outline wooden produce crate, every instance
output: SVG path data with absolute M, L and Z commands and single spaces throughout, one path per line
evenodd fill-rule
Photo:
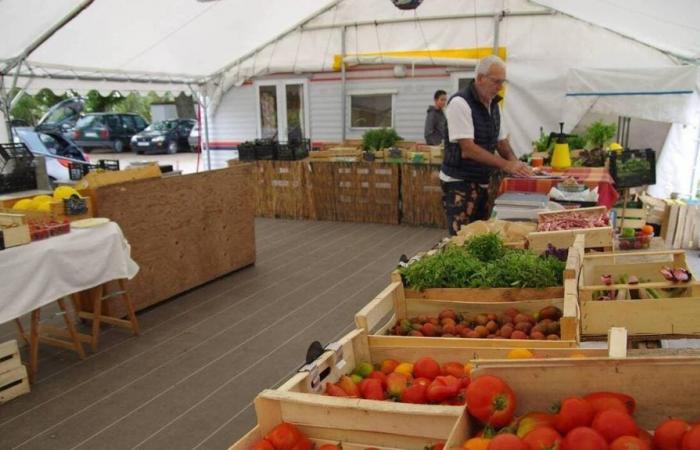
M 16 397 L 30 392 L 30 389 L 26 367 L 22 363 L 21 358 L 16 340 L 12 340 L 0 344 L 0 404 L 4 403 L 11 400 Z
M 81 199 L 85 201 L 87 208 L 87 212 L 80 214 L 68 214 L 63 200 L 55 200 L 50 203 L 51 210 L 51 214 L 56 220 L 60 221 L 67 220 L 72 222 L 78 220 L 94 217 L 94 212 L 95 208 L 93 206 L 91 197 L 87 196 L 83 196 Z
M 549 243 L 558 248 L 567 248 L 571 247 L 576 236 L 583 234 L 585 237 L 585 244 L 586 248 L 603 248 L 608 251 L 613 250 L 613 229 L 609 226 L 601 227 L 554 231 L 539 231 L 533 232 L 528 235 L 528 248 L 536 252 L 545 251 Z M 571 210 L 542 213 L 538 214 L 538 222 L 541 223 L 550 218 L 562 217 L 574 213 L 585 215 L 598 216 L 605 211 L 605 207 L 593 207 L 591 208 L 582 208 Z
M 427 226 L 446 228 L 446 217 L 442 202 L 443 193 L 439 176 L 440 168 L 427 165 L 422 166 L 418 165 L 403 164 L 401 168 L 401 179 L 402 211 L 401 222 L 408 225 Z
M 24 214 L 10 213 L 4 213 L 0 212 L 0 232 L 2 235 L 4 248 L 8 248 L 31 243 L 31 237 L 29 228 L 26 222 L 26 217 Z
M 644 208 L 614 208 L 617 215 L 617 223 L 619 224 L 619 228 L 632 228 L 639 229 L 646 225 L 647 221 L 647 210 Z
M 443 442 L 459 428 L 466 425 L 466 412 L 464 408 L 410 408 L 410 404 L 408 408 L 397 408 L 399 404 L 361 400 L 349 403 L 345 399 L 323 396 L 303 396 L 281 391 L 265 390 L 254 401 L 259 424 L 234 444 L 229 450 L 248 450 L 278 424 L 284 422 L 293 424 L 318 447 L 326 443 L 335 444 L 341 443 L 344 450 L 363 450 L 370 447 L 385 450 L 403 449 L 408 450 L 423 450 L 427 447 L 439 442 Z M 376 403 L 382 403 L 383 408 L 377 407 Z
M 696 420 L 698 411 L 697 400 L 700 396 L 700 385 L 697 380 L 700 369 L 700 357 L 679 357 L 675 357 L 594 358 L 558 360 L 483 361 L 471 371 L 472 380 L 485 375 L 499 376 L 512 388 L 516 396 L 516 416 L 535 411 L 547 411 L 554 403 L 571 396 L 582 396 L 595 392 L 619 392 L 632 396 L 636 401 L 635 420 L 640 427 L 653 431 L 658 424 L 670 417 L 684 418 L 689 421 Z M 453 448 L 461 446 L 465 439 L 464 432 L 456 430 L 455 434 L 449 438 L 444 448 Z M 475 430 L 471 429 L 466 432 L 470 437 Z
M 527 348 L 544 357 L 570 355 L 572 348 L 578 347 L 579 335 L 579 324 L 576 280 L 565 280 L 565 295 L 561 298 L 500 302 L 484 301 L 477 298 L 456 301 L 407 297 L 400 282 L 393 282 L 358 313 L 355 318 L 356 326 L 372 334 L 368 336 L 370 347 L 388 352 L 394 349 L 406 349 L 410 352 L 425 348 L 424 354 L 435 356 L 433 351 L 444 351 L 448 354 L 458 348 L 470 349 L 477 358 L 493 358 L 506 357 L 508 351 L 513 348 Z M 561 336 L 560 341 L 536 340 L 463 338 L 451 337 L 419 337 L 387 335 L 388 330 L 400 319 L 408 319 L 419 315 L 436 316 L 444 309 L 451 309 L 458 313 L 463 313 L 471 317 L 483 313 L 502 314 L 507 308 L 514 307 L 524 313 L 534 314 L 549 304 L 556 306 L 565 314 L 560 320 Z M 590 355 L 601 355 L 597 350 Z
M 306 181 L 306 163 L 301 161 L 256 161 L 256 183 L 257 215 L 263 217 L 298 219 L 315 219 L 315 213 L 309 187 Z
M 86 189 L 96 189 L 103 186 L 150 178 L 161 178 L 161 171 L 157 164 L 150 164 L 143 166 L 117 171 L 96 171 L 88 173 L 87 175 L 76 183 L 75 188 L 79 190 Z
M 666 251 L 629 252 L 609 254 L 589 254 L 583 257 L 583 262 L 579 280 L 579 295 L 581 311 L 582 337 L 586 338 L 604 335 L 610 327 L 625 327 L 632 338 L 642 338 L 655 339 L 700 336 L 700 323 L 697 318 L 700 317 L 700 283 L 694 279 L 686 283 L 675 283 L 666 280 L 660 272 L 661 267 L 688 268 L 685 258 L 685 252 L 681 250 Z M 674 298 L 667 297 L 635 300 L 597 300 L 594 296 L 595 291 L 607 291 L 614 290 L 626 294 L 631 289 L 645 290 L 654 289 L 666 296 L 670 295 L 660 289 L 683 288 L 682 292 L 674 293 Z M 636 285 L 622 284 L 604 285 L 601 281 L 601 275 L 612 275 L 614 281 L 625 275 L 634 275 L 641 279 L 650 280 Z

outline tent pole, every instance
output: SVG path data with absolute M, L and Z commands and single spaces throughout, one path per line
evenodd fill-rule
M 500 37 L 500 24 L 505 16 L 505 11 L 501 11 L 494 16 L 494 38 L 492 54 L 497 55 L 498 53 Z
M 208 117 L 208 101 L 206 97 L 203 97 L 203 107 L 204 131 L 205 139 L 204 141 L 206 149 L 207 155 L 207 170 L 211 170 L 211 152 L 209 144 L 209 140 Z
M 341 119 L 342 128 L 341 133 L 341 142 L 345 142 L 346 138 L 346 118 L 347 114 L 346 95 L 346 69 L 344 60 L 346 55 L 346 27 L 344 25 L 341 29 L 341 112 L 342 110 Z

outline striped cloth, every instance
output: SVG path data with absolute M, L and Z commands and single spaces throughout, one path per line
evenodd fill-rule
M 614 182 L 607 168 L 601 167 L 573 167 L 561 172 L 557 172 L 546 166 L 542 171 L 557 176 L 568 177 L 572 177 L 576 178 L 578 182 L 584 184 L 590 189 L 597 187 L 599 196 L 598 204 L 611 208 L 620 196 L 614 187 Z M 512 191 L 527 192 L 535 192 L 548 194 L 551 188 L 559 184 L 563 180 L 559 179 L 525 178 L 518 178 L 506 177 L 502 182 L 500 186 L 499 193 Z

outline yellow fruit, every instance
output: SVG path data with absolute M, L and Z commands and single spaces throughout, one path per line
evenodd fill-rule
M 73 188 L 69 186 L 59 186 L 54 190 L 53 195 L 54 200 L 61 200 L 69 198 L 74 195 L 79 196 L 79 193 Z
M 464 370 L 465 376 L 470 376 L 472 368 L 473 368 L 472 363 L 468 362 L 465 364 L 464 365 Z
M 462 445 L 465 450 L 487 450 L 490 443 L 491 439 L 480 437 L 476 437 L 468 440 Z
M 515 348 L 511 350 L 510 350 L 507 355 L 507 359 L 530 359 L 534 357 L 533 353 L 527 349 L 521 348 Z
M 51 197 L 47 195 L 39 195 L 34 197 L 33 197 L 31 201 L 31 209 L 33 209 L 37 210 L 39 206 L 43 203 L 47 203 L 52 201 L 52 197 Z
M 18 201 L 13 205 L 12 209 L 17 210 L 28 210 L 32 208 L 32 200 L 30 199 L 23 199 Z
M 36 207 L 37 212 L 38 211 L 45 212 L 50 212 L 51 210 L 51 202 L 44 202 L 40 204 Z
M 400 373 L 405 375 L 408 376 L 412 376 L 413 370 L 413 364 L 409 363 L 401 363 L 395 368 L 394 372 Z

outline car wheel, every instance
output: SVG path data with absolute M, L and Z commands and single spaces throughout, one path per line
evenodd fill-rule
M 113 143 L 113 150 L 117 153 L 121 153 L 124 149 L 124 145 L 123 141 L 119 140 L 115 140 Z
M 170 154 L 174 154 L 178 153 L 179 149 L 179 147 L 177 141 L 171 141 L 168 145 L 167 149 L 167 153 Z

